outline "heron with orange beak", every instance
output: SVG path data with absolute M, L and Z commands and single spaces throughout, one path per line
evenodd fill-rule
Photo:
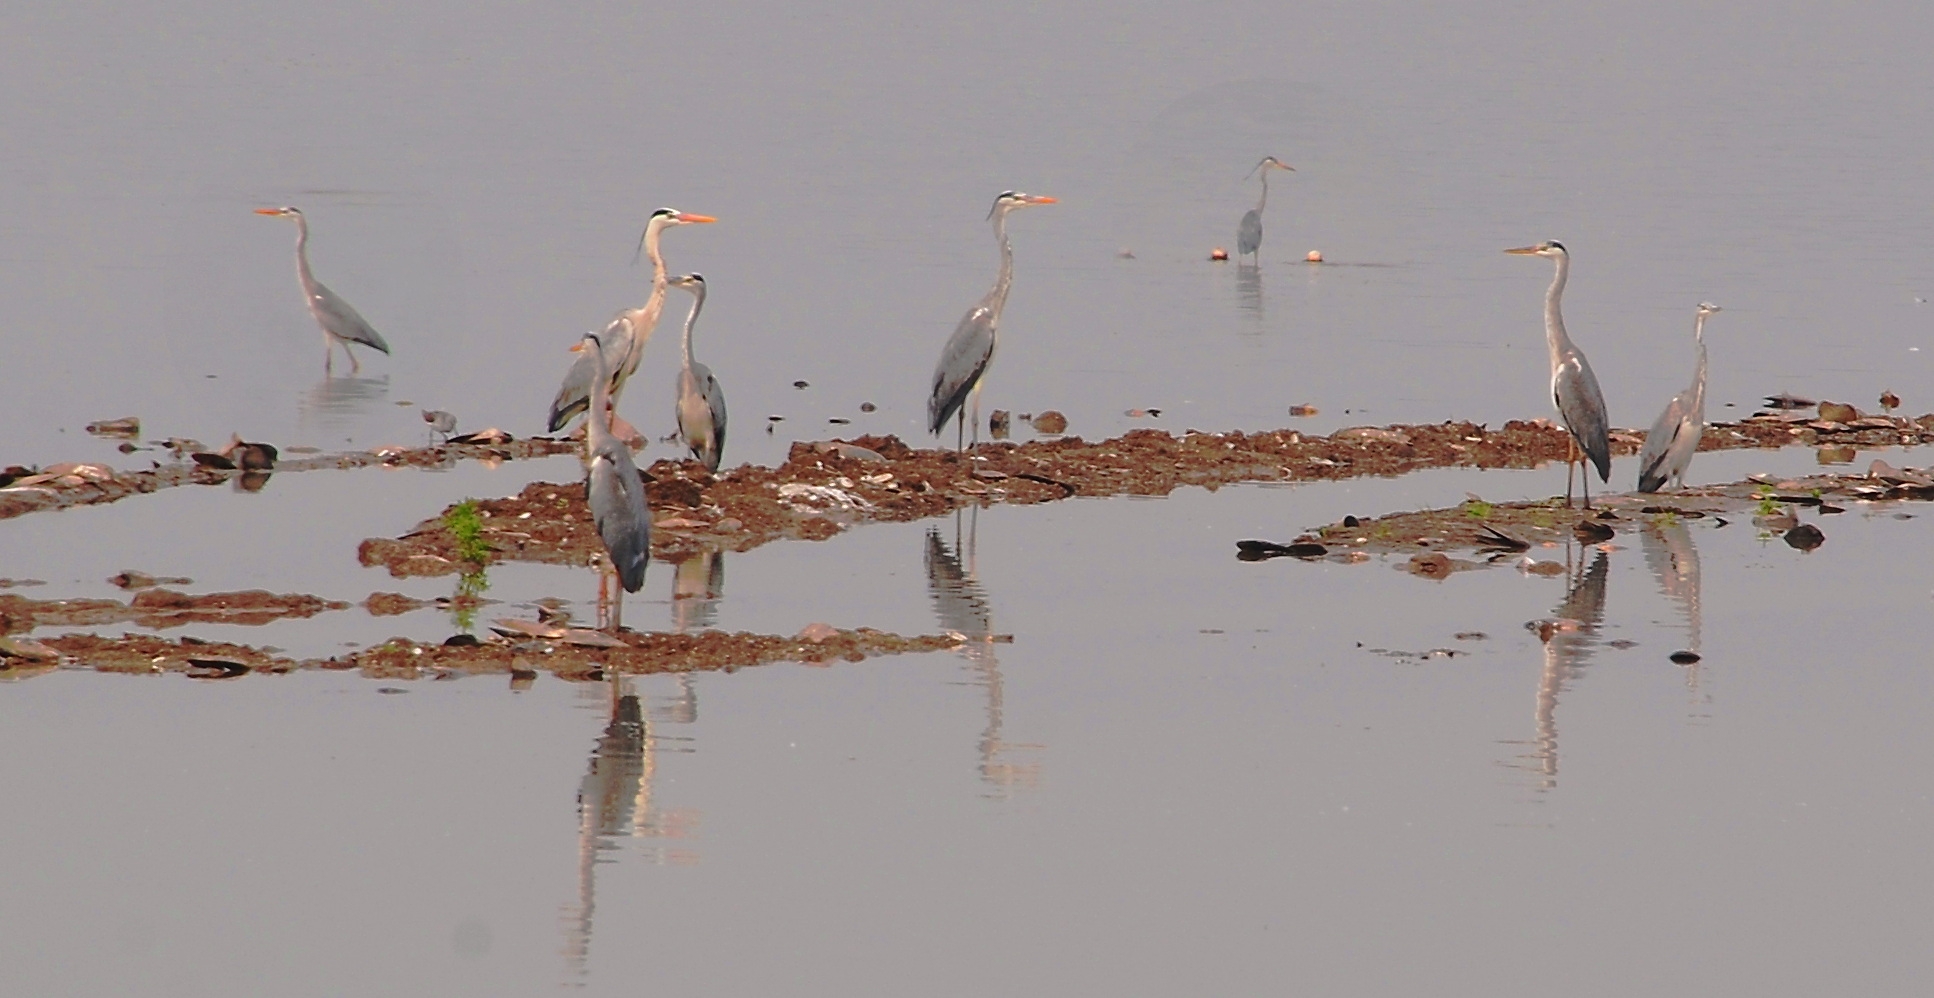
M 294 218 L 298 227 L 296 250 L 298 276 L 308 308 L 325 335 L 325 373 L 332 371 L 333 347 L 339 343 L 352 365 L 352 373 L 360 372 L 360 364 L 350 350 L 350 343 L 365 345 L 388 355 L 390 349 L 382 336 L 345 300 L 314 278 L 306 254 L 309 232 L 305 216 L 297 207 L 254 209 L 258 215 Z
M 1578 463 L 1586 510 L 1590 508 L 1588 479 L 1584 475 L 1584 462 L 1589 459 L 1604 482 L 1610 479 L 1609 423 L 1606 406 L 1599 384 L 1585 356 L 1567 334 L 1561 312 L 1561 296 L 1568 279 L 1569 255 L 1563 244 L 1553 241 L 1504 250 L 1507 254 L 1544 256 L 1555 260 L 1555 275 L 1545 297 L 1545 323 L 1551 373 L 1551 392 L 1556 409 L 1569 434 L 1567 465 L 1567 508 L 1571 503 L 1571 465 Z
M 660 250 L 660 237 L 665 228 L 716 222 L 714 217 L 661 208 L 652 213 L 640 241 L 640 248 L 654 268 L 650 294 L 644 306 L 619 312 L 595 340 L 603 354 L 603 369 L 607 371 L 610 403 L 613 412 L 625 384 L 639 366 L 646 345 L 660 317 L 668 284 L 667 269 Z M 582 340 L 572 351 L 579 353 L 552 402 L 547 419 L 548 431 L 556 432 L 589 406 L 596 362 L 582 353 L 591 346 Z M 615 417 L 611 428 L 617 436 L 636 437 L 636 431 Z
M 980 389 L 997 344 L 997 328 L 1012 281 L 1013 255 L 1005 228 L 1007 213 L 1020 208 L 1058 202 L 1055 198 L 1008 191 L 999 194 L 989 214 L 1000 251 L 1000 266 L 994 286 L 960 321 L 945 345 L 933 375 L 929 402 L 928 431 L 939 436 L 946 422 L 958 416 L 962 425 L 957 434 L 957 449 L 964 449 L 966 403 L 972 398 L 974 442 L 978 444 Z

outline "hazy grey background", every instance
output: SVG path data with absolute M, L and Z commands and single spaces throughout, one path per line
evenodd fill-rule
M 711 281 L 702 345 L 738 415 L 727 461 L 770 460 L 832 416 L 917 438 L 926 378 L 946 333 L 993 278 L 987 204 L 1010 186 L 1063 199 L 1013 218 L 1018 274 L 987 404 L 1065 410 L 1091 439 L 1130 428 L 1124 408 L 1162 406 L 1165 427 L 1275 428 L 1294 402 L 1323 407 L 1306 425 L 1547 415 L 1538 300 L 1551 271 L 1500 249 L 1558 237 L 1576 256 L 1568 315 L 1622 425 L 1644 425 L 1689 375 L 1691 307 L 1711 298 L 1715 404 L 1787 388 L 1868 403 L 1885 386 L 1926 412 L 1927 205 L 1934 14 L 1917 5 L 1539 3 L 1430 6 L 1383 3 L 916 8 L 898 4 L 320 7 L 61 6 L 0 12 L 0 463 L 120 456 L 80 432 L 88 420 L 138 413 L 151 433 L 352 447 L 422 438 L 410 400 L 533 433 L 580 332 L 644 297 L 645 270 L 627 265 L 646 212 L 661 203 L 722 218 L 666 237 L 671 265 Z M 583 837 L 576 802 L 606 718 L 603 693 L 547 680 L 514 697 L 494 679 L 392 685 L 320 673 L 219 684 L 61 673 L 1 689 L 0 981 L 34 994 L 527 994 L 578 984 L 588 993 L 989 994 L 1330 992 L 1356 994 L 1911 993 L 1929 974 L 1925 520 L 1863 510 L 1823 521 L 1828 545 L 1806 557 L 1739 525 L 1691 531 L 1703 564 L 1699 671 L 1664 660 L 1693 641 L 1686 599 L 1668 595 L 1637 540 L 1605 556 L 1603 624 L 1556 661 L 1523 623 L 1571 611 L 1566 582 L 1498 570 L 1431 584 L 1379 565 L 1237 564 L 1231 542 L 1370 512 L 1556 491 L 1554 467 L 984 511 L 971 564 L 987 625 L 1015 643 L 958 654 L 642 682 L 652 737 L 630 830 Z M 354 564 L 355 539 L 399 533 L 456 498 L 574 476 L 570 461 L 451 472 L 279 476 L 257 497 L 197 488 L 0 525 L 0 575 L 49 579 L 33 596 L 99 595 L 120 567 L 355 600 L 378 588 L 435 596 L 449 581 L 399 583 Z M 954 523 L 870 526 L 828 542 L 729 556 L 720 626 L 781 633 L 817 619 L 918 633 L 956 626 L 964 604 L 934 598 L 927 528 L 956 556 Z M 320 384 L 320 339 L 295 290 L 291 225 L 249 211 L 290 202 L 310 213 L 315 268 L 396 346 L 356 383 Z M 1259 288 L 1205 259 L 1256 196 L 1241 174 L 1268 152 L 1298 167 L 1273 185 Z M 374 621 L 355 611 L 245 635 L 302 653 L 451 627 L 434 613 Z M 677 298 L 625 409 L 647 431 L 668 432 Z M 589 570 L 500 567 L 493 596 L 588 598 Z M 1701 457 L 1694 481 L 1807 466 L 1798 452 Z M 670 572 L 658 564 L 627 622 L 667 627 Z M 1471 654 L 1422 660 L 1376 653 L 1440 647 Z M 597 910 L 584 929 L 585 855 Z

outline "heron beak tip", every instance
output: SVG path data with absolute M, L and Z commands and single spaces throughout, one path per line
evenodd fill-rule
M 687 213 L 682 213 L 676 216 L 679 221 L 687 223 L 713 223 L 717 221 L 715 217 L 703 215 Z

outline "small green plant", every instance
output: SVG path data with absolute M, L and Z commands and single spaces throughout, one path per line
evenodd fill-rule
M 1780 505 L 1770 491 L 1760 495 L 1757 503 L 1756 514 L 1763 517 L 1776 515 L 1780 509 Z
M 1495 508 L 1493 504 L 1479 499 L 1468 499 L 1463 505 L 1464 512 L 1473 518 L 1482 520 L 1488 518 Z
M 1654 523 L 1662 527 L 1670 527 L 1677 526 L 1679 522 L 1679 517 L 1676 511 L 1668 510 L 1655 516 Z
M 480 568 L 459 576 L 456 591 L 450 603 L 453 624 L 467 634 L 475 627 L 475 615 L 478 608 L 484 604 L 480 594 L 488 591 L 490 587 L 486 572 Z
M 443 524 L 455 540 L 458 555 L 461 559 L 480 567 L 487 563 L 491 548 L 483 536 L 482 516 L 475 499 L 466 499 L 450 508 L 444 515 Z

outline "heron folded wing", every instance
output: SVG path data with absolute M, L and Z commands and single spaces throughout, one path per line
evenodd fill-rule
M 315 282 L 314 303 L 318 320 L 326 331 L 340 339 L 368 346 L 386 354 L 390 353 L 390 348 L 379 333 L 347 302 L 321 282 Z
M 1581 449 L 1597 469 L 1602 481 L 1608 481 L 1610 472 L 1609 427 L 1603 395 L 1589 364 L 1581 353 L 1575 353 L 1564 363 L 1554 384 L 1554 399 L 1561 418 Z
M 992 308 L 984 303 L 967 312 L 947 342 L 934 372 L 929 404 L 929 433 L 938 433 L 961 407 L 991 361 L 995 340 Z
M 622 446 L 614 441 L 594 455 L 589 473 L 587 497 L 595 526 L 610 556 L 626 592 L 636 592 L 642 587 L 649 558 L 649 513 L 644 501 L 643 485 L 635 465 Z

